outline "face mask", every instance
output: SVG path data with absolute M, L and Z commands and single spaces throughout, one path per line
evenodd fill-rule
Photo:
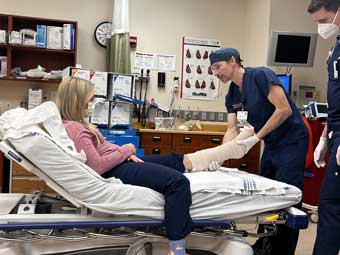
M 91 116 L 95 110 L 95 102 L 89 102 L 88 105 L 87 111 Z
M 330 23 L 318 24 L 318 32 L 320 36 L 324 39 L 327 39 L 331 37 L 339 32 L 339 26 L 335 24 L 334 23 L 335 20 L 338 14 L 339 10 L 339 8 L 334 18 L 332 23 Z

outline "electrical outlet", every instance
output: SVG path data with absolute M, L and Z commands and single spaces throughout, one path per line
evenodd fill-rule
M 224 116 L 223 112 L 219 112 L 218 115 L 218 121 L 222 121 L 221 122 L 224 120 Z
M 207 120 L 207 113 L 205 112 L 201 112 L 201 118 L 199 118 L 203 121 Z
M 187 119 L 191 119 L 192 117 L 192 115 L 190 111 L 185 111 L 184 113 L 184 117 L 187 121 Z
M 215 112 L 210 112 L 209 115 L 209 120 L 211 121 L 215 121 Z
M 197 120 L 199 119 L 199 112 L 198 111 L 194 111 L 192 115 L 192 119 Z

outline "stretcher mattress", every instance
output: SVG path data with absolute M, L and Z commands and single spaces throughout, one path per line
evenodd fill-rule
M 164 202 L 162 194 L 147 188 L 123 184 L 120 180 L 114 178 L 104 179 L 93 170 L 67 153 L 48 136 L 41 133 L 33 133 L 20 138 L 12 138 L 8 139 L 18 152 L 25 156 L 30 162 L 46 175 L 45 180 L 48 185 L 56 184 L 61 187 L 80 204 L 99 212 L 120 215 L 134 215 L 151 217 L 159 219 L 163 219 L 163 212 Z M 190 182 L 193 201 L 190 212 L 194 219 L 233 219 L 256 214 L 261 212 L 288 207 L 298 203 L 301 199 L 301 191 L 293 186 L 236 170 L 236 169 L 221 168 L 220 171 L 191 173 L 185 174 Z

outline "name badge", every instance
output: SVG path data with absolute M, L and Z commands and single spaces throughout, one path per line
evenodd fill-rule
M 237 111 L 237 125 L 240 126 L 245 126 L 243 125 L 247 124 L 248 111 Z

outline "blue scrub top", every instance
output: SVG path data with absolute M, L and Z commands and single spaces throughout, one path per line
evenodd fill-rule
M 334 76 L 334 61 L 340 58 L 340 43 L 339 38 L 333 48 L 333 52 L 328 61 L 328 91 L 327 95 L 328 105 L 328 117 L 327 121 L 328 127 L 328 131 L 340 131 L 340 70 L 338 72 L 338 76 L 337 80 Z M 339 69 L 340 69 L 340 59 L 339 60 Z
M 283 90 L 285 90 L 274 72 L 268 68 L 262 67 L 251 68 L 247 67 L 243 76 L 242 93 L 241 94 L 238 86 L 232 82 L 227 93 L 225 102 L 228 113 L 236 113 L 241 110 L 248 111 L 248 122 L 255 128 L 255 132 L 258 132 L 265 124 L 272 115 L 275 110 L 274 106 L 268 99 L 270 88 L 274 84 L 281 86 Z M 265 143 L 269 148 L 296 142 L 298 140 L 307 136 L 308 132 L 306 127 L 297 108 L 291 98 L 285 92 L 287 99 L 292 110 L 292 115 L 277 128 L 263 138 Z

